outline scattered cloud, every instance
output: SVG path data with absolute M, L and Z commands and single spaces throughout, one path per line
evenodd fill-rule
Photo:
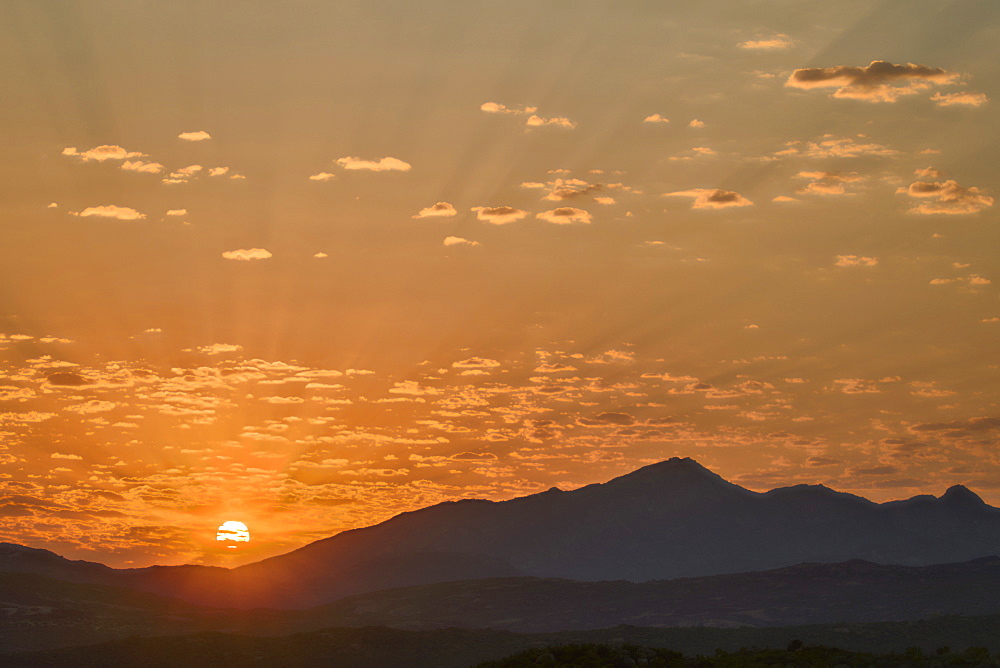
M 537 112 L 537 107 L 530 106 L 518 107 L 510 107 L 499 103 L 491 102 L 485 102 L 480 107 L 481 110 L 488 113 L 505 114 L 529 115 Z
M 726 208 L 750 206 L 754 203 L 736 192 L 718 189 L 691 189 L 663 194 L 669 197 L 688 197 L 693 198 L 692 209 L 722 209 Z
M 525 218 L 529 212 L 508 206 L 500 206 L 498 207 L 474 207 L 470 210 L 476 212 L 478 220 L 497 225 L 507 224 Z
M 823 68 L 804 68 L 794 70 L 786 82 L 787 87 L 809 90 L 817 88 L 835 88 L 832 97 L 844 99 L 854 99 L 877 103 L 893 103 L 903 96 L 922 92 L 934 85 L 954 83 L 960 77 L 959 73 L 912 63 L 896 64 L 885 61 L 877 60 L 864 67 L 842 66 Z
M 647 116 L 644 120 L 645 123 L 655 123 L 660 124 L 664 123 L 668 123 L 671 121 L 669 119 L 657 113 Z
M 98 162 L 104 162 L 110 160 L 123 160 L 131 158 L 136 158 L 145 157 L 145 154 L 138 152 L 130 152 L 120 146 L 114 145 L 102 145 L 85 151 L 80 152 L 74 147 L 68 147 L 62 150 L 62 155 L 76 157 L 85 162 L 97 161 Z
M 329 257 L 329 255 L 323 252 L 318 252 L 313 255 L 313 257 L 318 259 L 327 258 Z
M 271 258 L 272 254 L 264 248 L 252 248 L 250 249 L 241 249 L 223 252 L 222 257 L 226 259 L 241 261 L 261 260 Z
M 207 355 L 213 355 L 228 354 L 238 352 L 242 350 L 242 346 L 237 344 L 215 343 L 209 345 L 198 347 L 197 351 Z
M 343 157 L 336 160 L 336 163 L 347 170 L 388 171 L 408 171 L 412 168 L 410 164 L 393 157 L 384 157 L 377 160 L 367 160 L 356 157 Z
M 693 128 L 703 128 L 707 125 L 705 122 L 695 118 L 688 123 L 688 127 Z
M 439 202 L 431 206 L 422 209 L 415 215 L 411 218 L 418 219 L 433 217 L 452 217 L 457 215 L 457 211 L 453 205 L 447 202 Z
M 581 209 L 570 207 L 561 207 L 537 214 L 536 218 L 555 224 L 588 223 L 592 222 L 592 217 L 590 213 Z
M 847 185 L 864 181 L 864 177 L 855 172 L 849 172 L 805 171 L 797 174 L 798 178 L 810 179 L 811 182 L 795 191 L 799 194 L 838 195 L 846 195 L 855 194 L 847 191 Z
M 851 255 L 836 255 L 835 267 L 873 267 L 879 264 L 878 258 L 865 256 Z
M 164 165 L 154 162 L 144 162 L 140 160 L 126 160 L 121 164 L 121 169 L 127 171 L 133 171 L 141 173 L 162 173 L 165 169 Z
M 186 209 L 172 209 L 167 211 L 165 215 L 170 216 L 184 216 L 188 213 Z
M 177 137 L 185 141 L 193 142 L 197 142 L 211 139 L 211 135 L 207 132 L 202 130 L 197 131 L 182 132 Z
M 209 169 L 209 176 L 221 176 L 225 175 L 229 172 L 230 168 L 227 166 L 222 166 L 220 167 L 214 167 Z
M 947 94 L 935 93 L 930 99 L 935 102 L 937 106 L 944 107 L 957 105 L 979 107 L 988 103 L 989 99 L 986 94 L 967 91 Z
M 784 143 L 786 147 L 774 153 L 774 157 L 844 158 L 853 158 L 867 156 L 881 156 L 885 157 L 899 155 L 898 151 L 870 141 L 865 135 L 858 135 L 859 141 L 853 138 L 838 138 L 829 134 L 824 136 L 818 141 L 805 141 L 795 140 Z
M 767 36 L 758 36 L 757 39 L 745 41 L 737 44 L 738 48 L 747 50 L 770 51 L 783 50 L 791 47 L 796 43 L 788 35 L 779 33 Z
M 544 117 L 532 114 L 526 121 L 526 125 L 530 128 L 549 126 L 553 126 L 568 129 L 573 129 L 577 127 L 576 123 L 565 117 Z
M 481 244 L 476 241 L 472 241 L 461 237 L 453 236 L 448 236 L 443 241 L 443 245 L 448 246 L 478 246 Z
M 958 215 L 975 214 L 994 205 L 994 198 L 984 194 L 982 190 L 976 187 L 963 187 L 953 180 L 941 182 L 917 181 L 904 188 L 899 188 L 896 194 L 905 194 L 919 202 L 909 209 L 910 213 L 929 215 L 937 214 Z
M 132 208 L 113 205 L 88 207 L 79 212 L 71 212 L 71 215 L 82 217 L 94 217 L 109 218 L 123 220 L 136 220 L 145 219 L 147 216 Z
M 325 172 L 319 172 L 319 173 L 311 175 L 307 178 L 310 180 L 317 181 L 328 181 L 336 178 L 336 174 Z

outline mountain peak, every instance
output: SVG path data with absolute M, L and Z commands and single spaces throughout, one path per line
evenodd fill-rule
M 671 488 L 697 486 L 715 486 L 742 489 L 726 480 L 689 457 L 672 457 L 672 458 L 649 465 L 613 479 L 604 485 L 614 486 L 651 485 Z
M 963 485 L 958 484 L 950 487 L 946 491 L 939 499 L 950 504 L 958 504 L 970 506 L 986 506 L 985 502 L 974 492 Z

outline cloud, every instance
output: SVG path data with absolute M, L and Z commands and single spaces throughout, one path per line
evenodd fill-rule
M 178 135 L 180 139 L 191 142 L 197 142 L 211 139 L 211 135 L 205 131 L 200 130 L 198 131 L 183 132 Z
M 480 107 L 481 110 L 488 113 L 525 115 L 532 114 L 537 111 L 537 107 L 526 106 L 524 107 L 509 107 L 505 105 L 493 102 L 485 102 Z
M 408 171 L 412 168 L 410 164 L 393 157 L 384 157 L 375 161 L 349 156 L 337 159 L 335 163 L 348 170 L 387 171 Z
M 159 173 L 163 172 L 165 168 L 162 164 L 154 162 L 144 162 L 140 160 L 133 161 L 131 160 L 126 160 L 121 164 L 121 169 L 127 171 L 133 171 L 141 173 Z
M 872 257 L 853 255 L 837 255 L 836 258 L 835 266 L 840 267 L 872 267 L 878 265 L 878 258 Z
M 842 173 L 842 172 L 813 171 L 809 172 L 799 172 L 796 177 L 810 179 L 810 183 L 800 188 L 796 192 L 800 194 L 839 195 L 845 195 L 854 194 L 847 191 L 845 184 L 857 183 L 863 181 L 864 177 L 855 172 Z
M 555 224 L 566 224 L 579 223 L 588 224 L 592 222 L 592 217 L 590 213 L 581 209 L 570 207 L 561 207 L 537 214 L 536 218 Z
M 592 184 L 580 179 L 564 179 L 558 178 L 553 181 L 546 184 L 551 190 L 543 199 L 549 201 L 564 201 L 569 199 L 573 199 L 585 196 L 595 192 L 599 192 L 603 190 L 603 185 L 598 183 Z
M 65 406 L 63 410 L 74 412 L 83 415 L 110 411 L 117 407 L 117 404 L 109 401 L 104 401 L 96 399 L 92 399 L 83 403 L 73 405 Z
M 992 284 L 991 280 L 976 274 L 971 274 L 967 276 L 952 278 L 943 278 L 933 279 L 929 282 L 932 285 L 963 284 L 972 288 L 976 288 Z
M 130 158 L 146 157 L 144 153 L 138 152 L 131 152 L 117 145 L 102 145 L 79 153 L 75 147 L 67 147 L 62 151 L 62 155 L 76 157 L 85 162 L 95 161 L 100 162 L 104 162 L 108 160 L 124 160 Z
M 561 127 L 568 129 L 573 129 L 577 127 L 576 123 L 565 117 L 544 117 L 532 114 L 526 121 L 526 125 L 530 128 L 549 126 Z
M 221 256 L 226 259 L 242 261 L 261 260 L 271 258 L 272 254 L 265 249 L 259 248 L 252 248 L 250 249 L 241 249 L 223 252 Z
M 89 207 L 79 212 L 71 212 L 71 215 L 83 217 L 95 217 L 110 218 L 122 220 L 136 220 L 145 219 L 146 215 L 141 213 L 134 209 L 127 207 L 122 207 L 115 205 L 105 205 L 101 206 Z
M 455 246 L 459 245 L 470 246 L 478 246 L 481 244 L 476 241 L 472 241 L 461 237 L 453 236 L 448 236 L 443 241 L 443 245 L 448 246 Z
M 229 172 L 230 168 L 227 166 L 222 166 L 220 167 L 214 167 L 209 169 L 209 176 L 221 176 L 225 175 Z
M 735 207 L 750 206 L 754 203 L 736 192 L 717 189 L 692 189 L 668 193 L 663 196 L 678 197 L 690 197 L 694 199 L 692 209 L 721 209 Z
M 865 67 L 843 66 L 824 68 L 804 68 L 794 70 L 784 85 L 788 87 L 808 90 L 816 88 L 836 88 L 832 97 L 844 99 L 856 99 L 876 103 L 894 103 L 902 96 L 921 92 L 936 84 L 946 84 L 955 82 L 961 75 L 939 68 L 934 68 L 911 63 L 897 64 L 876 60 Z
M 81 460 L 84 458 L 78 455 L 72 454 L 65 454 L 57 452 L 53 452 L 49 457 L 53 459 L 77 460 Z
M 415 215 L 411 218 L 418 219 L 432 217 L 451 217 L 457 215 L 457 211 L 454 206 L 446 202 L 439 202 L 431 206 L 422 209 Z
M 930 99 L 935 102 L 937 106 L 943 107 L 960 105 L 967 106 L 979 107 L 988 103 L 989 99 L 986 94 L 966 91 L 947 94 L 935 93 Z
M 796 43 L 787 35 L 781 33 L 763 37 L 758 35 L 758 39 L 746 41 L 737 44 L 738 48 L 749 50 L 759 50 L 770 51 L 788 49 Z
M 647 116 L 644 120 L 645 123 L 668 123 L 671 121 L 669 119 L 657 113 Z
M 314 258 L 322 259 L 323 258 L 327 258 L 330 256 L 329 255 L 323 252 L 318 252 L 313 255 Z
M 492 453 L 471 452 L 467 451 L 451 455 L 450 459 L 457 461 L 497 461 L 498 459 L 496 455 Z
M 525 218 L 529 212 L 508 206 L 500 206 L 498 207 L 474 207 L 470 210 L 476 212 L 478 220 L 497 225 L 507 224 Z
M 910 213 L 929 215 L 937 214 L 964 215 L 977 213 L 992 206 L 995 199 L 985 194 L 977 187 L 966 188 L 961 186 L 954 180 L 948 180 L 943 182 L 916 181 L 905 188 L 899 188 L 896 194 L 904 194 L 921 201 L 909 209 Z
M 778 157 L 842 158 L 852 158 L 866 156 L 891 156 L 898 155 L 898 151 L 870 141 L 859 142 L 852 138 L 838 138 L 829 134 L 824 136 L 818 141 L 794 141 L 786 142 L 785 147 L 772 155 Z M 857 135 L 862 139 L 868 139 L 863 135 Z
M 214 355 L 234 353 L 243 350 L 242 346 L 237 344 L 218 343 L 214 343 L 209 345 L 201 346 L 195 349 L 199 352 L 208 355 Z
M 779 195 L 772 198 L 772 202 L 779 203 L 792 203 L 802 201 L 792 196 Z
M 688 127 L 693 128 L 703 128 L 707 125 L 705 122 L 698 119 L 693 119 L 688 123 Z
M 496 360 L 488 358 L 472 357 L 464 360 L 453 362 L 451 366 L 454 368 L 471 369 L 480 369 L 495 368 L 501 366 L 500 362 Z
M 308 176 L 308 179 L 315 181 L 327 181 L 336 178 L 336 175 L 331 173 L 325 172 L 322 172 Z
M 170 216 L 184 216 L 188 213 L 186 209 L 173 209 L 167 211 L 165 215 Z

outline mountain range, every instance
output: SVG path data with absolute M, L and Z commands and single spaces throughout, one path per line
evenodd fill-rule
M 307 608 L 378 590 L 460 580 L 523 577 L 593 581 L 622 580 L 633 582 L 698 577 L 781 568 L 807 562 L 826 564 L 855 560 L 912 566 L 965 561 L 1000 554 L 1000 510 L 987 505 L 973 492 L 958 484 L 939 497 L 925 495 L 882 504 L 817 485 L 799 485 L 758 493 L 730 483 L 689 458 L 672 458 L 611 480 L 569 491 L 555 489 L 506 501 L 466 500 L 443 503 L 400 515 L 374 526 L 342 532 L 283 555 L 232 569 L 195 566 L 112 569 L 99 564 L 66 560 L 48 551 L 0 543 L 0 571 L 35 573 L 71 582 L 115 585 L 173 596 L 195 604 L 225 607 Z

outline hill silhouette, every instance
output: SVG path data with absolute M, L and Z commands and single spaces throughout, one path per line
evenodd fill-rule
M 48 552 L 0 544 L 0 570 L 34 572 L 72 581 L 120 585 L 175 596 L 195 603 L 227 607 L 307 608 L 365 592 L 454 580 L 523 576 L 580 580 L 627 580 L 632 582 L 766 570 L 807 562 L 834 563 L 855 560 L 915 566 L 966 561 L 1000 553 L 1000 510 L 987 505 L 972 491 L 957 485 L 938 498 L 928 495 L 882 504 L 817 485 L 800 485 L 756 493 L 729 482 L 689 458 L 672 458 L 608 481 L 569 491 L 552 490 L 506 501 L 466 500 L 444 503 L 402 514 L 372 527 L 342 532 L 286 554 L 229 570 L 194 566 L 115 570 L 85 562 L 70 562 Z

